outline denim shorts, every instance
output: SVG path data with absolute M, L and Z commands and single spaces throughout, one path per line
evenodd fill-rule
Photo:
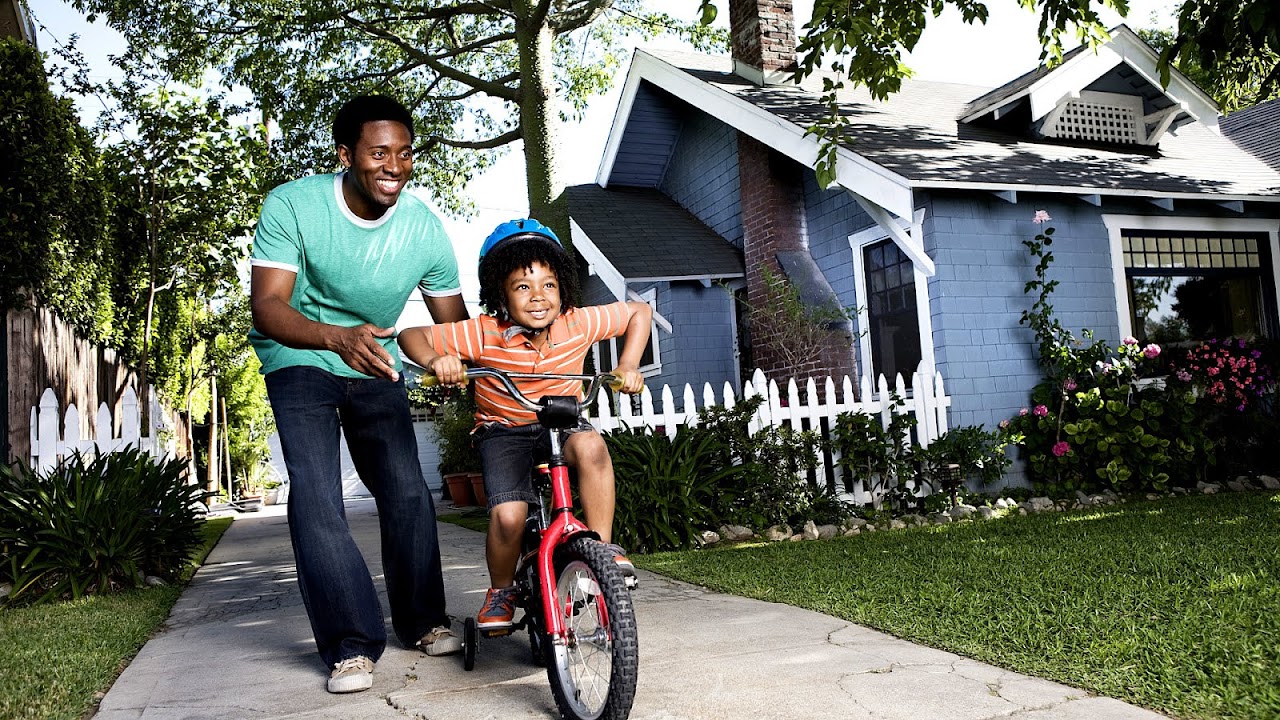
M 489 509 L 505 502 L 521 501 L 531 503 L 538 501 L 532 485 L 535 457 L 539 463 L 548 461 L 550 454 L 549 432 L 538 423 L 518 426 L 508 426 L 497 423 L 486 423 L 473 431 L 472 437 L 481 457 L 487 503 Z M 564 431 L 566 435 L 595 429 L 587 420 L 581 420 L 577 426 Z

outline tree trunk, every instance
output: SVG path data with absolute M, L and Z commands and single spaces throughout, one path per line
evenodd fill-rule
M 530 216 L 552 228 L 562 240 L 567 248 L 571 248 L 568 208 L 564 195 L 564 186 L 559 177 L 556 154 L 557 144 L 558 109 L 552 55 L 554 33 L 542 17 L 535 14 L 536 3 L 518 2 L 516 32 L 520 56 L 520 113 L 526 162 L 526 180 L 529 194 Z
M 216 379 L 216 374 L 210 378 L 211 390 L 211 397 L 209 417 L 208 457 L 207 480 L 206 487 L 209 492 L 216 494 L 220 489 L 220 481 L 219 468 L 221 453 L 218 437 L 218 395 Z M 229 493 L 228 500 L 234 499 Z

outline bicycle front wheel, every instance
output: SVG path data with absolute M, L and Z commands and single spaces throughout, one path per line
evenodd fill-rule
M 612 554 L 599 542 L 588 538 L 577 538 L 558 550 L 555 563 L 557 575 L 556 596 L 553 600 L 567 630 L 566 639 L 552 638 L 548 656 L 548 676 L 559 711 L 566 720 L 626 720 L 634 699 L 638 668 L 637 628 L 630 594 L 623 574 L 615 565 Z

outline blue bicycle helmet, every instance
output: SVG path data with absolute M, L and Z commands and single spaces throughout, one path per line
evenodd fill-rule
M 536 238 L 554 241 L 558 246 L 564 247 L 555 232 L 538 221 L 530 218 L 523 218 L 505 222 L 497 226 L 484 242 L 480 250 L 478 264 L 482 264 L 487 254 L 504 241 L 519 238 Z

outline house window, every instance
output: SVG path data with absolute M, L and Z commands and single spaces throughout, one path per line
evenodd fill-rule
M 862 246 L 862 254 L 865 279 L 867 332 L 869 337 L 873 374 L 883 374 L 892 385 L 895 374 L 901 374 L 908 387 L 922 358 L 914 267 L 910 259 L 889 239 Z
M 649 341 L 642 354 L 638 370 L 645 376 L 657 375 L 661 370 L 658 327 L 656 322 L 651 322 Z M 619 338 L 614 338 L 596 344 L 593 350 L 593 354 L 597 370 L 604 372 L 616 367 L 621 349 Z M 638 293 L 639 297 L 656 311 L 656 289 L 652 288 L 644 292 Z
M 1122 230 L 1121 248 L 1128 296 L 1132 334 L 1141 341 L 1162 344 L 1181 344 L 1226 337 L 1252 338 L 1271 335 L 1275 319 L 1270 309 L 1276 305 L 1268 238 L 1264 233 L 1185 232 L 1146 230 Z

